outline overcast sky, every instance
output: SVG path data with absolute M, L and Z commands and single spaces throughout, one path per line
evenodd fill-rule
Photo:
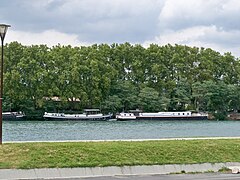
M 57 44 L 77 46 L 82 45 L 91 45 L 95 43 L 122 43 L 129 42 L 133 44 L 141 44 L 145 47 L 152 43 L 162 45 L 169 44 L 179 44 L 202 47 L 211 48 L 222 53 L 227 52 L 231 52 L 235 57 L 240 57 L 240 0 L 0 0 L 0 23 L 10 24 L 12 26 L 7 33 L 5 40 L 6 43 L 17 41 L 25 45 L 38 44 L 46 44 L 50 47 Z

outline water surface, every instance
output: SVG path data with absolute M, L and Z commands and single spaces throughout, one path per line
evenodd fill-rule
M 211 136 L 215 137 L 219 136 L 234 137 L 240 136 L 240 121 L 192 121 L 186 120 L 188 121 L 94 121 L 24 121 L 3 121 L 3 141 L 44 141 L 77 140 L 106 140 L 129 139 L 149 139 L 189 137 L 207 137 Z

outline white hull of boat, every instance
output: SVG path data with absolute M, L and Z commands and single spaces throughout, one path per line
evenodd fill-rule
M 21 120 L 25 118 L 25 115 L 21 112 L 3 112 L 2 114 L 3 120 Z
M 188 111 L 184 111 L 186 112 L 167 112 L 149 113 L 140 113 L 136 115 L 133 114 L 135 113 L 120 113 L 120 114 L 116 116 L 116 118 L 118 121 L 135 120 L 206 120 L 208 119 L 208 115 L 206 114 L 201 114 L 197 113 L 195 114 Z
M 101 114 L 89 114 L 91 115 L 83 114 L 72 114 L 56 113 L 45 113 L 43 117 L 44 119 L 51 120 L 107 120 L 112 118 L 112 114 L 105 115 Z

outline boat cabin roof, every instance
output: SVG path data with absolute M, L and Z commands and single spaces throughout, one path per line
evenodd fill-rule
M 101 110 L 99 109 L 84 109 L 85 112 L 99 112 Z
M 139 109 L 135 109 L 137 110 L 129 110 L 129 112 L 134 113 L 141 113 L 143 111 Z

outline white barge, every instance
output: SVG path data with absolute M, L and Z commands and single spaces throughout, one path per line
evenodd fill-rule
M 129 120 L 207 120 L 208 118 L 208 114 L 204 113 L 192 113 L 191 111 L 173 112 L 166 112 L 148 113 L 143 113 L 139 110 L 133 110 L 128 113 L 121 113 L 117 115 L 116 114 L 116 119 L 120 121 Z
M 84 120 L 107 120 L 112 118 L 112 114 L 103 115 L 100 111 L 99 109 L 85 109 L 83 114 L 74 114 L 56 113 L 51 113 L 45 112 L 45 114 L 43 116 L 44 119 L 49 120 L 77 120 L 75 121 Z
M 25 114 L 24 113 L 20 111 L 21 112 L 2 112 L 2 116 L 3 120 L 23 120 L 25 118 Z

